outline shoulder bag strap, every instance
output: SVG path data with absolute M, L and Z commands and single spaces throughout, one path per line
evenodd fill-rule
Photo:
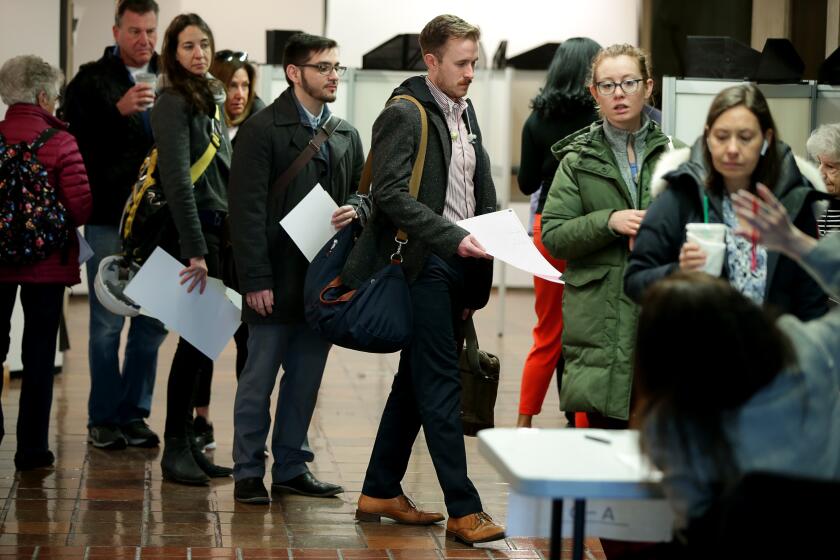
M 319 152 L 321 147 L 338 127 L 342 120 L 332 114 L 327 121 L 320 127 L 318 132 L 310 141 L 307 147 L 310 148 L 302 151 L 292 163 L 278 178 L 272 187 L 272 192 L 279 192 L 286 188 L 290 182 L 294 179 L 306 164 Z
M 221 145 L 220 128 L 220 107 L 216 104 L 215 112 L 212 125 L 211 138 L 207 148 L 200 158 L 191 166 L 190 173 L 191 183 L 194 185 L 203 174 L 209 166 L 216 154 L 219 146 Z
M 54 136 L 59 130 L 55 128 L 47 128 L 39 134 L 39 135 L 30 145 L 30 151 L 36 152 Z
M 466 348 L 466 355 L 472 371 L 479 374 L 481 371 L 478 349 L 479 348 L 476 330 L 472 316 L 471 316 L 464 322 L 464 329 Z
M 418 194 L 422 177 L 428 141 L 428 126 L 427 115 L 425 109 L 417 99 L 409 95 L 398 95 L 388 100 L 388 104 L 398 99 L 406 100 L 414 104 L 417 108 L 420 114 L 421 128 L 421 138 L 417 156 L 413 165 L 412 172 L 409 183 L 409 192 L 412 197 L 416 199 Z M 360 181 L 358 192 L 363 195 L 368 195 L 370 190 L 372 179 L 372 160 L 373 154 L 371 150 L 367 157 Z M 400 247 L 407 242 L 407 235 L 401 228 L 397 233 L 396 240 Z

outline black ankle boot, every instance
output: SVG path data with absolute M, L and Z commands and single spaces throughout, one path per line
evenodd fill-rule
M 14 458 L 15 469 L 21 471 L 30 470 L 52 466 L 55 460 L 54 454 L 49 450 L 42 450 L 34 451 L 29 450 L 25 451 L 17 451 Z
M 194 461 L 203 472 L 208 476 L 212 478 L 216 478 L 229 477 L 234 473 L 232 468 L 216 465 L 208 459 L 197 444 L 194 438 L 190 438 L 191 445 L 190 446 L 191 451 Z
M 161 467 L 164 479 L 184 484 L 195 485 L 204 485 L 209 482 L 209 478 L 196 462 L 193 455 L 189 441 L 186 437 L 165 437 L 163 455 L 161 461 Z

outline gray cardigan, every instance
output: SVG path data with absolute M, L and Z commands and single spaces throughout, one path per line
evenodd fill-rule
M 726 419 L 724 428 L 732 447 L 737 466 L 742 473 L 758 471 L 819 479 L 840 479 L 840 352 L 840 307 L 835 307 L 827 315 L 804 323 L 792 315 L 782 315 L 777 324 L 791 341 L 797 357 L 797 367 L 783 371 L 770 383 Z M 657 442 L 651 432 L 649 436 L 651 460 L 663 471 L 664 489 L 675 510 L 678 526 L 685 526 L 689 519 L 698 518 L 711 506 L 717 495 L 714 489 L 716 469 L 710 458 L 696 450 L 687 457 L 673 451 L 679 448 L 672 442 Z M 840 235 L 831 235 L 821 240 L 816 248 L 803 261 L 803 267 L 832 295 L 840 295 Z
M 227 184 L 231 159 L 231 148 L 223 123 L 220 131 L 221 143 L 215 157 L 194 187 L 190 180 L 190 166 L 200 158 L 210 143 L 213 120 L 209 115 L 195 112 L 183 96 L 171 89 L 165 89 L 159 94 L 151 113 L 151 124 L 158 151 L 158 165 L 161 183 L 178 232 L 180 247 L 180 256 L 185 259 L 206 255 L 208 250 L 203 236 L 198 211 L 205 210 L 227 212 Z
M 429 124 L 428 143 L 422 179 L 417 200 L 410 196 L 408 188 L 412 167 L 420 142 L 420 117 L 417 107 L 409 101 L 397 100 L 384 109 L 374 123 L 371 149 L 373 154 L 372 191 L 373 211 L 369 221 L 349 257 L 341 275 L 343 282 L 350 287 L 357 287 L 375 272 L 387 264 L 396 248 L 394 238 L 399 227 L 408 234 L 408 242 L 402 252 L 404 256 L 403 268 L 410 283 L 418 276 L 428 255 L 433 253 L 445 259 L 453 258 L 461 241 L 468 235 L 467 231 L 442 217 L 448 180 L 451 145 L 450 133 L 442 112 L 426 86 L 424 76 L 407 79 L 391 95 L 409 94 L 419 100 L 426 109 Z M 489 158 L 483 147 L 481 133 L 472 104 L 468 101 L 467 111 L 472 132 L 476 135 L 475 149 L 477 162 L 474 179 L 477 215 L 496 211 L 496 194 L 491 175 Z

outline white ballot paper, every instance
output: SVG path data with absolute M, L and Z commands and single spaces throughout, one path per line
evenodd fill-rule
M 456 223 L 471 233 L 485 249 L 488 254 L 508 264 L 546 280 L 558 283 L 563 283 L 562 274 L 549 263 L 540 253 L 527 233 L 524 227 L 512 209 L 508 209 L 469 218 Z
M 331 224 L 331 218 L 338 206 L 320 184 L 316 184 L 307 196 L 302 200 L 279 222 L 310 263 L 314 259 L 318 252 L 335 234 L 336 230 Z
M 77 227 L 76 232 L 79 245 L 79 254 L 78 261 L 79 265 L 83 264 L 87 261 L 94 256 L 94 252 L 91 247 L 86 240 L 79 229 Z
M 227 289 L 219 279 L 208 277 L 204 293 L 200 294 L 198 288 L 187 294 L 188 283 L 181 286 L 179 272 L 186 267 L 158 246 L 125 289 L 125 294 L 141 306 L 147 314 L 159 320 L 175 331 L 209 358 L 215 360 L 229 341 L 240 324 L 240 310 L 227 295 Z

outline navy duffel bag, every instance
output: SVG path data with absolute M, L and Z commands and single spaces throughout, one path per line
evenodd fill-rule
M 339 346 L 365 352 L 380 353 L 396 352 L 406 347 L 411 338 L 413 326 L 412 308 L 409 288 L 400 263 L 395 261 L 379 270 L 356 290 L 352 290 L 342 284 L 339 275 L 355 242 L 354 226 L 350 225 L 338 232 L 319 252 L 309 266 L 305 280 L 304 295 L 305 318 L 310 327 L 326 340 Z
M 305 317 L 310 327 L 331 343 L 347 348 L 366 352 L 389 353 L 402 350 L 410 342 L 413 330 L 413 318 L 410 292 L 401 264 L 402 260 L 401 251 L 407 240 L 406 232 L 399 230 L 395 238 L 396 250 L 391 256 L 391 263 L 384 266 L 354 291 L 341 283 L 340 274 L 354 245 L 359 229 L 355 220 L 332 237 L 309 265 L 304 285 L 304 305 Z M 388 102 L 400 99 L 411 102 L 418 109 L 421 123 L 421 136 L 409 183 L 409 195 L 416 199 L 421 181 L 428 139 L 428 127 L 426 111 L 418 100 L 408 95 L 397 95 Z M 373 154 L 372 150 L 368 155 L 362 174 L 358 191 L 362 196 L 370 193 Z

